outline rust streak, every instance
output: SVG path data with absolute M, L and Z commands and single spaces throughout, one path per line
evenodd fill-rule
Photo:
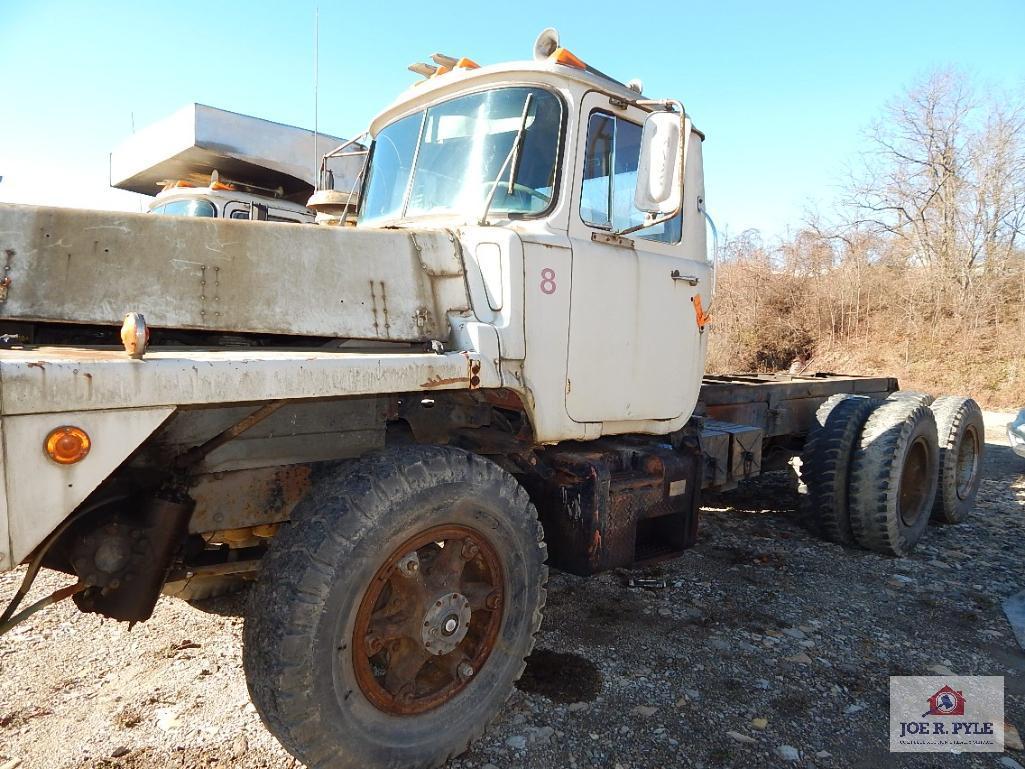
M 443 378 L 437 375 L 435 375 L 419 386 L 425 388 L 433 388 L 450 384 L 456 384 L 463 383 L 465 380 L 461 377 Z

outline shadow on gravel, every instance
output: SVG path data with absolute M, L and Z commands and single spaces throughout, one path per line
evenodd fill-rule
M 1025 460 L 1018 456 L 1007 446 L 986 442 L 983 463 L 983 479 L 1011 481 L 1025 473 Z
M 596 699 L 601 689 L 601 676 L 595 664 L 577 654 L 556 652 L 545 649 L 536 649 L 526 660 L 526 669 L 516 685 L 519 690 L 529 693 L 541 695 L 556 703 L 590 702 Z
M 197 610 L 207 614 L 226 617 L 243 617 L 250 588 L 246 587 L 233 594 L 219 597 L 189 601 L 190 605 Z

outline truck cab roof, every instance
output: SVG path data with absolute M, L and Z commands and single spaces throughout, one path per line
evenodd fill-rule
M 514 61 L 481 66 L 455 67 L 414 83 L 388 107 L 377 115 L 371 122 L 370 131 L 374 136 L 383 127 L 400 117 L 453 94 L 466 92 L 477 86 L 484 88 L 492 84 L 541 83 L 557 87 L 572 87 L 603 92 L 614 98 L 631 101 L 645 98 L 641 92 L 630 87 L 572 57 L 583 66 L 561 63 L 553 57 L 541 59 Z

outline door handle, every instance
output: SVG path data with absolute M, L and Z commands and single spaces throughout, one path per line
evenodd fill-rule
M 671 278 L 675 281 L 682 281 L 692 286 L 698 285 L 699 279 L 697 276 L 681 274 L 679 270 L 674 269 L 671 273 Z

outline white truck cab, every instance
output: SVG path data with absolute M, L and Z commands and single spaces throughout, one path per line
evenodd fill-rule
M 678 429 L 691 416 L 702 376 L 706 341 L 702 314 L 713 300 L 712 266 L 707 242 L 701 148 L 703 136 L 679 110 L 682 150 L 675 157 L 686 170 L 677 212 L 654 226 L 642 227 L 648 214 L 635 206 L 644 121 L 668 103 L 647 101 L 641 93 L 601 74 L 550 40 L 532 61 L 480 66 L 464 58 L 417 83 L 371 122 L 369 133 L 373 140 L 361 190 L 358 227 L 450 227 L 457 230 L 465 259 L 474 317 L 457 323 L 457 329 L 470 329 L 498 358 L 503 385 L 532 393 L 534 426 L 543 441 L 637 431 L 665 434 Z
M 243 185 L 220 182 L 198 187 L 186 182 L 172 182 L 154 197 L 148 208 L 149 213 L 171 216 L 205 217 L 293 223 L 300 224 L 312 224 L 315 220 L 315 214 L 302 204 L 274 197 L 247 192 Z

